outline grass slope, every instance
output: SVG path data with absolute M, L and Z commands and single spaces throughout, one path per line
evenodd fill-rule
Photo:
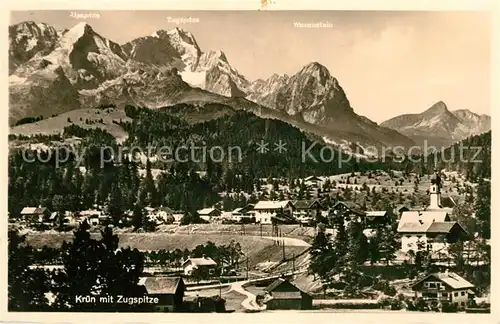
M 65 127 L 74 124 L 86 129 L 93 128 L 101 128 L 107 131 L 120 141 L 127 137 L 127 133 L 120 126 L 112 122 L 115 121 L 131 121 L 125 114 L 123 109 L 109 108 L 107 109 L 80 109 L 74 110 L 49 118 L 37 122 L 15 126 L 10 129 L 10 134 L 22 135 L 29 136 L 37 134 L 52 135 L 61 133 Z M 86 120 L 93 122 L 92 124 L 87 124 Z M 102 124 L 100 121 L 102 118 Z
M 119 245 L 122 247 L 130 247 L 145 251 L 165 249 L 167 250 L 184 249 L 192 249 L 200 244 L 204 244 L 210 241 L 218 245 L 228 244 L 233 239 L 241 245 L 243 251 L 249 258 L 249 266 L 253 267 L 261 262 L 278 262 L 282 260 L 283 247 L 275 245 L 273 241 L 268 239 L 250 236 L 210 234 L 197 235 L 154 233 L 127 233 L 125 234 L 118 234 L 119 238 Z M 27 235 L 27 243 L 36 248 L 40 248 L 44 246 L 55 247 L 60 247 L 64 241 L 70 242 L 73 238 L 72 233 L 31 233 Z M 285 256 L 290 257 L 294 252 L 297 256 L 308 248 L 306 247 L 285 246 Z M 94 238 L 99 238 L 100 234 L 92 234 Z

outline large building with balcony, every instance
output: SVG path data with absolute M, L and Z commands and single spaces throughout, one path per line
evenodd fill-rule
M 468 300 L 474 296 L 474 285 L 469 282 L 457 274 L 452 272 L 442 272 L 440 273 L 434 273 L 420 279 L 412 285 L 412 289 L 415 293 L 415 297 L 420 297 L 427 301 L 447 302 L 456 304 L 464 308 L 467 304 Z

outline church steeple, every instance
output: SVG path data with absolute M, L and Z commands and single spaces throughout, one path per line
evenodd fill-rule
M 442 208 L 441 203 L 441 177 L 437 169 L 434 169 L 434 174 L 431 178 L 430 195 L 430 203 L 429 208 L 432 209 L 437 209 Z

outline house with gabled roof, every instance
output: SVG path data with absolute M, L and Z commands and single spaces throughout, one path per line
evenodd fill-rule
M 260 201 L 256 203 L 253 209 L 255 212 L 256 223 L 265 224 L 272 224 L 272 218 L 282 214 L 286 217 L 292 218 L 294 207 L 293 203 L 288 200 L 283 200 L 281 201 Z
M 240 222 L 245 219 L 250 219 L 253 217 L 255 217 L 254 204 L 247 204 L 246 206 L 239 208 L 234 209 L 231 213 L 231 220 L 238 222 Z
M 308 224 L 315 219 L 316 215 L 321 215 L 321 212 L 324 208 L 320 201 L 317 198 L 312 200 L 297 200 L 291 201 L 294 207 L 293 214 L 294 218 L 301 224 Z
M 315 176 L 309 176 L 304 179 L 304 184 L 309 187 L 320 188 L 321 188 L 323 183 L 323 179 L 319 177 Z
M 474 296 L 474 290 L 475 286 L 464 278 L 453 272 L 446 271 L 444 272 L 433 273 L 417 280 L 411 287 L 415 294 L 415 298 L 420 297 L 427 301 L 436 301 L 453 303 L 463 307 L 467 305 L 468 300 Z
M 312 309 L 312 296 L 299 288 L 288 280 L 282 278 L 278 278 L 263 290 L 265 291 L 264 302 L 268 310 L 289 309 L 300 309 L 298 310 Z
M 165 277 L 155 276 L 153 277 L 144 277 L 139 279 L 138 285 L 143 287 L 145 294 L 153 298 L 158 298 L 158 303 L 152 305 L 153 310 L 159 312 L 177 312 L 182 310 L 184 294 L 186 289 L 185 283 L 181 277 Z
M 201 258 L 188 258 L 182 265 L 182 266 L 184 270 L 184 274 L 187 276 L 191 276 L 194 270 L 201 268 L 202 270 L 207 272 L 210 275 L 214 274 L 216 270 L 217 266 L 217 264 L 212 258 L 208 257 L 203 257 Z
M 219 209 L 212 207 L 208 208 L 204 208 L 200 210 L 197 211 L 201 219 L 202 219 L 209 222 L 213 221 L 221 216 L 222 212 Z
M 390 219 L 391 216 L 389 211 L 379 210 L 381 211 L 366 211 L 365 224 L 365 228 L 373 228 L 379 226 L 377 225 L 381 225 L 389 223 Z
M 330 223 L 334 224 L 337 223 L 333 220 L 341 218 L 344 219 L 344 224 L 347 225 L 349 221 L 361 222 L 365 222 L 366 213 L 360 206 L 352 202 L 348 201 L 338 201 L 330 210 L 328 217 L 330 219 Z
M 31 222 L 42 222 L 47 218 L 49 217 L 50 213 L 50 211 L 45 207 L 40 206 L 36 207 L 25 207 L 21 210 L 20 214 L 23 220 Z

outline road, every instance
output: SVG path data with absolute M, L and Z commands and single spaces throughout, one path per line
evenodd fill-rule
M 278 237 L 268 236 L 264 236 L 261 238 L 273 240 L 276 242 L 284 243 L 286 247 L 287 246 L 310 247 L 311 246 L 310 244 L 301 239 L 294 238 L 288 237 Z
M 230 291 L 235 291 L 246 296 L 247 297 L 241 304 L 244 308 L 250 311 L 257 311 L 266 310 L 265 306 L 263 307 L 259 306 L 256 301 L 256 295 L 253 294 L 244 289 L 243 285 L 249 282 L 247 281 L 243 281 L 245 282 L 236 282 L 231 285 L 231 287 Z

